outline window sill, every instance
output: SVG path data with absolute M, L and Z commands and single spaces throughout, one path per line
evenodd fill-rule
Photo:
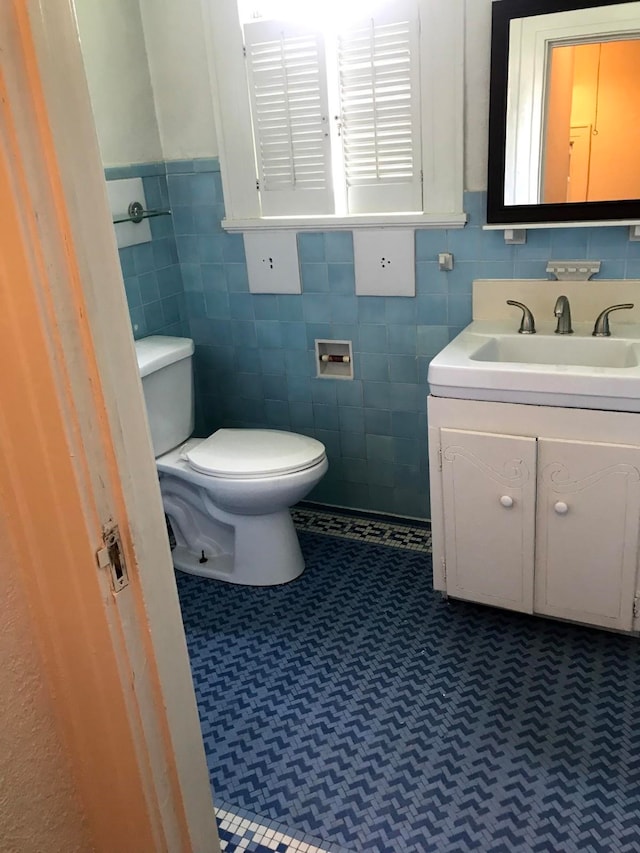
M 318 216 L 268 217 L 249 219 L 224 219 L 221 224 L 227 232 L 243 232 L 259 230 L 329 231 L 370 228 L 463 228 L 468 218 L 464 212 L 454 213 L 428 214 L 404 213 L 394 214 L 390 213 L 343 216 L 330 215 Z

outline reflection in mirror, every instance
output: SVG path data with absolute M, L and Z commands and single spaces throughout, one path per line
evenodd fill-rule
M 488 223 L 640 220 L 640 72 L 640 2 L 636 0 L 499 0 L 493 4 L 492 61 L 488 205 Z
M 640 98 L 637 90 L 640 79 L 640 38 L 552 46 L 549 58 L 547 106 L 543 145 L 542 203 L 579 202 L 640 197 Z

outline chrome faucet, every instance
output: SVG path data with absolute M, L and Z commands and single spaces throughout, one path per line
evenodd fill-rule
M 534 334 L 536 331 L 534 318 L 532 313 L 526 305 L 520 302 L 513 300 L 507 300 L 506 304 L 520 308 L 523 312 L 520 326 L 518 332 L 521 334 Z
M 557 325 L 555 333 L 560 334 L 572 334 L 573 330 L 571 324 L 571 317 L 569 301 L 565 295 L 560 295 L 557 299 L 554 310 L 554 314 L 558 319 Z
M 610 336 L 611 334 L 609 322 L 609 315 L 611 312 L 623 309 L 632 309 L 635 305 L 632 303 L 624 303 L 611 306 L 603 310 L 598 316 L 595 322 L 594 329 L 592 333 L 593 336 L 603 337 Z

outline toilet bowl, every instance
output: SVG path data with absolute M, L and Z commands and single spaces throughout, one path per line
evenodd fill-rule
M 205 439 L 189 438 L 193 425 L 192 360 L 193 344 L 189 339 L 154 336 L 135 342 L 165 513 L 169 519 L 175 540 L 172 556 L 175 568 L 185 572 L 238 584 L 264 586 L 285 583 L 299 576 L 304 569 L 304 562 L 289 510 L 292 505 L 306 496 L 322 477 L 328 467 L 325 449 L 321 442 L 309 437 L 279 430 L 220 429 Z

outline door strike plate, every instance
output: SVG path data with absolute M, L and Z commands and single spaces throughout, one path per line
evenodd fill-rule
M 113 589 L 116 593 L 128 585 L 129 579 L 120 536 L 118 526 L 115 522 L 110 521 L 102 527 L 104 545 L 95 552 L 99 568 L 109 569 Z

